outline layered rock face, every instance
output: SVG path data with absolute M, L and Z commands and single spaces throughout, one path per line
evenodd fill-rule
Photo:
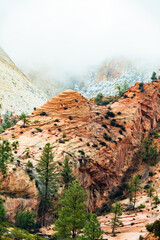
M 7 110 L 8 110 L 14 113 L 19 114 L 23 112 L 30 113 L 33 111 L 34 107 L 38 107 L 42 105 L 47 99 L 47 97 L 39 91 L 29 82 L 27 78 L 15 65 L 12 61 L 2 49 L 0 47 L 0 103 L 2 107 L 2 113 L 3 113 Z
M 160 118 L 160 95 L 159 91 L 160 85 L 160 81 L 149 83 L 143 85 L 144 91 L 138 83 L 126 92 L 124 96 L 112 104 L 105 106 L 97 106 L 93 101 L 89 101 L 79 93 L 71 90 L 65 91 L 52 99 L 34 112 L 29 117 L 29 125 L 25 128 L 21 128 L 22 123 L 20 122 L 16 125 L 14 129 L 10 129 L 1 135 L 11 141 L 18 140 L 20 147 L 15 155 L 15 159 L 19 159 L 21 167 L 24 168 L 28 160 L 32 162 L 35 168 L 39 160 L 42 149 L 47 142 L 50 142 L 53 147 L 54 156 L 54 160 L 58 165 L 60 170 L 65 155 L 68 155 L 72 164 L 73 171 L 88 194 L 88 209 L 93 210 L 100 206 L 107 199 L 110 192 L 112 192 L 113 188 L 121 184 L 121 181 L 129 169 L 138 164 L 139 160 L 135 156 L 140 147 L 143 136 L 158 125 Z M 15 191 L 15 187 L 11 186 L 10 192 Z M 28 191 L 27 196 L 33 198 Z M 29 153 L 25 154 L 28 147 Z

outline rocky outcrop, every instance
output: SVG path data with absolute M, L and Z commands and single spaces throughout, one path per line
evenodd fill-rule
M 27 209 L 36 211 L 38 206 L 38 191 L 36 187 L 35 182 L 32 180 L 31 182 L 29 175 L 24 171 L 22 167 L 18 167 L 17 169 L 9 170 L 8 169 L 8 174 L 6 178 L 2 181 L 1 187 L 1 191 L 2 197 L 5 201 L 4 205 L 7 211 L 7 213 L 6 218 L 13 222 L 15 221 L 15 215 L 18 210 L 23 209 Z
M 158 126 L 160 118 L 160 95 L 159 91 L 160 85 L 160 79 L 156 82 L 145 84 L 143 92 L 139 83 L 127 91 L 124 96 L 112 104 L 105 106 L 97 106 L 93 101 L 89 101 L 77 92 L 70 90 L 65 91 L 52 99 L 40 108 L 33 112 L 29 119 L 29 124 L 27 128 L 21 128 L 21 122 L 18 123 L 16 127 L 5 132 L 2 136 L 11 140 L 13 138 L 19 141 L 20 146 L 17 152 L 16 157 L 21 160 L 21 165 L 24 166 L 28 160 L 32 161 L 33 165 L 36 166 L 43 148 L 48 141 L 52 144 L 54 153 L 54 161 L 58 163 L 60 169 L 65 155 L 69 155 L 74 171 L 82 186 L 86 189 L 88 196 L 88 207 L 92 210 L 101 206 L 102 203 L 105 202 L 109 194 L 113 191 L 116 186 L 120 185 L 122 181 L 129 169 L 138 166 L 139 160 L 136 155 L 141 145 L 142 139 L 144 135 L 149 133 L 150 130 Z M 29 148 L 29 152 L 26 156 L 26 148 Z
M 27 78 L 15 65 L 5 52 L 0 48 L 0 95 L 1 113 L 7 112 L 5 111 L 8 110 L 16 114 L 19 114 L 23 112 L 30 113 L 33 111 L 34 107 L 38 107 L 42 105 L 47 99 L 47 97 L 39 91 L 31 84 Z

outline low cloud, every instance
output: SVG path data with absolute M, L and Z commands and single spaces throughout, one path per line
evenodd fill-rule
M 160 53 L 159 42 L 160 44 L 160 30 L 159 32 L 160 16 L 159 12 L 160 6 L 160 2 L 156 0 L 112 0 L 33 0 L 1 0 L 0 15 L 0 44 L 18 66 L 24 70 L 24 72 L 42 70 L 55 79 L 59 81 L 66 81 L 73 76 L 83 75 L 89 67 L 101 64 L 104 60 L 122 55 L 131 58 L 143 60 L 147 60 L 149 64 L 158 64 Z

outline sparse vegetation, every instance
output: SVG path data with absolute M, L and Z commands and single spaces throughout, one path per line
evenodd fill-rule
M 112 233 L 114 237 L 115 235 L 115 228 L 118 226 L 122 226 L 122 221 L 120 219 L 120 215 L 122 215 L 122 213 L 121 204 L 117 201 L 115 201 L 115 202 L 111 211 L 112 211 L 113 214 L 114 212 L 114 217 L 112 219 Z
M 147 231 L 154 233 L 154 234 L 156 237 L 160 237 L 160 220 L 156 220 L 154 223 L 148 224 L 146 226 Z
M 150 163 L 157 162 L 157 158 L 159 154 L 159 152 L 157 150 L 157 145 L 152 146 L 154 145 L 152 145 L 153 141 L 151 138 L 145 137 L 145 138 L 142 145 L 142 159 L 143 161 L 148 163 L 148 162 Z
M 144 86 L 143 82 L 141 83 L 139 83 L 139 90 L 142 92 L 144 92 Z
M 134 176 L 136 177 L 131 177 L 128 190 L 129 192 L 130 205 L 133 201 L 133 208 L 134 210 L 135 206 L 137 199 L 137 192 L 140 191 L 140 187 L 141 181 L 139 176 L 137 175 Z
M 26 127 L 26 125 L 28 122 L 27 115 L 23 112 L 19 117 L 20 120 L 23 120 L 23 127 Z
M 40 114 L 40 116 L 48 116 L 48 114 L 44 111 L 43 110 Z
M 123 96 L 126 91 L 127 91 L 129 87 L 127 82 L 125 81 L 123 85 L 122 86 L 120 85 L 116 85 L 116 89 L 118 92 L 118 96 L 121 97 Z
M 157 80 L 156 72 L 153 72 L 151 78 L 152 82 L 153 81 Z
M 96 97 L 95 98 L 95 102 L 98 106 L 99 105 L 102 103 L 103 96 L 104 97 L 102 93 L 98 93 Z
M 109 111 L 105 114 L 109 117 L 115 117 L 115 114 L 113 112 Z
M 104 132 L 103 136 L 106 141 L 111 141 L 111 137 L 107 135 L 109 134 L 105 133 Z
M 33 165 L 31 161 L 29 160 L 26 165 L 28 168 L 33 168 Z
M 8 140 L 5 140 L 3 139 L 0 144 L 0 170 L 4 176 L 6 174 L 7 164 L 8 162 L 13 160 L 12 155 L 12 151 L 11 146 Z

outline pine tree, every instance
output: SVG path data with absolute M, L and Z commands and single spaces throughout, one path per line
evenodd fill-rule
M 58 175 L 56 171 L 56 165 L 53 161 L 53 157 L 52 148 L 49 142 L 44 146 L 43 151 L 41 157 L 39 161 L 37 169 L 38 171 L 38 180 L 40 187 L 39 186 L 40 190 L 41 200 L 39 208 L 40 209 L 39 214 L 41 218 L 41 222 L 44 227 L 46 224 L 46 214 L 51 207 L 53 198 L 56 196 L 57 188 Z
M 7 164 L 10 159 L 11 161 L 12 155 L 12 150 L 10 146 L 10 144 L 8 140 L 2 140 L 2 142 L 0 144 L 0 170 L 4 176 L 6 174 Z
M 65 156 L 65 157 L 61 173 L 62 181 L 64 184 L 65 185 L 65 189 L 67 189 L 70 182 L 71 182 L 76 179 L 75 178 L 73 175 L 72 170 L 69 164 L 69 160 L 68 156 Z
M 155 81 L 157 79 L 156 72 L 153 72 L 152 75 L 151 79 L 153 80 L 151 81 Z
M 115 228 L 118 226 L 122 226 L 122 221 L 121 221 L 119 216 L 123 214 L 122 213 L 121 204 L 117 201 L 116 200 L 112 209 L 112 213 L 114 213 L 114 215 L 112 219 L 112 233 L 114 237 L 115 235 Z
M 158 196 L 159 195 L 155 195 L 153 198 L 153 203 L 156 207 L 160 202 L 160 200 Z
M 90 240 L 95 240 L 99 239 L 103 232 L 100 227 L 100 224 L 97 218 L 97 215 L 95 214 L 90 214 L 90 218 L 88 222 L 86 224 L 84 228 L 84 235 L 85 239 Z
M 128 186 L 129 197 L 130 205 L 131 205 L 133 198 L 133 179 L 132 177 Z
M 150 183 L 149 184 L 147 189 L 148 197 L 150 197 L 150 199 L 153 195 L 154 190 L 152 182 Z
M 133 199 L 134 209 L 135 207 L 135 206 L 137 198 L 137 193 L 140 189 L 140 187 L 141 181 L 139 176 L 137 175 L 136 174 L 134 178 L 131 178 L 131 179 L 133 186 Z
M 23 125 L 25 128 L 27 121 L 27 116 L 24 112 L 19 116 L 20 120 L 23 120 Z
M 58 235 L 60 236 L 60 239 L 66 238 L 70 236 L 72 236 L 72 238 L 76 238 L 78 231 L 84 227 L 86 219 L 86 209 L 85 207 L 86 195 L 84 191 L 81 186 L 80 186 L 78 181 L 73 181 L 75 182 L 70 183 L 67 190 L 65 190 L 62 196 L 60 201 L 61 207 L 59 211 L 59 216 L 55 223 L 56 230 L 58 231 Z

